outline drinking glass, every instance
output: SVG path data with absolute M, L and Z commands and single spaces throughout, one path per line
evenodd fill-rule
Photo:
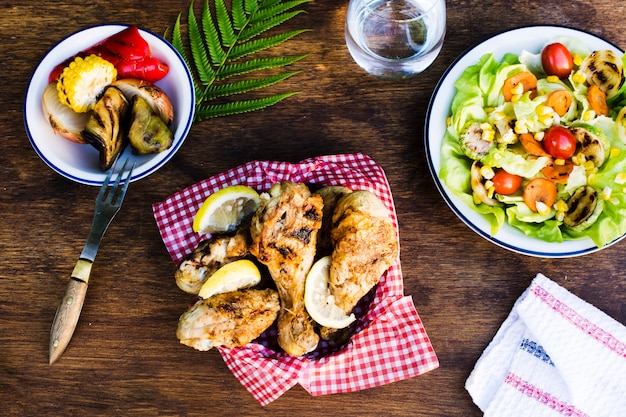
M 345 33 L 347 47 L 356 63 L 368 72 L 379 77 L 393 79 L 409 77 L 422 72 L 434 61 L 443 46 L 446 24 L 446 9 L 445 0 L 350 0 L 348 6 Z

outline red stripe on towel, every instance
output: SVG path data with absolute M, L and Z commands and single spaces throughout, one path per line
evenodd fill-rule
M 559 413 L 565 416 L 578 417 L 589 417 L 588 415 L 574 406 L 558 399 L 559 398 L 527 381 L 524 380 L 512 372 L 509 372 L 506 376 L 504 382 L 506 383 L 521 393 L 541 403 Z
M 559 314 L 573 325 L 600 343 L 620 356 L 626 359 L 626 344 L 616 338 L 610 333 L 590 321 L 553 295 L 548 291 L 539 285 L 534 285 L 531 289 L 531 293 L 536 296 L 553 310 Z

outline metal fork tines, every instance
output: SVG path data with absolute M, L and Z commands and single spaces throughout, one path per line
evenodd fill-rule
M 87 290 L 91 269 L 101 241 L 106 230 L 121 206 L 132 176 L 134 165 L 126 172 L 127 160 L 125 160 L 112 184 L 112 177 L 115 171 L 115 166 L 110 169 L 96 199 L 95 210 L 92 225 L 85 245 L 69 279 L 64 295 L 57 309 L 50 333 L 49 360 L 50 364 L 54 363 L 62 354 L 67 346 L 73 334 L 81 312 Z

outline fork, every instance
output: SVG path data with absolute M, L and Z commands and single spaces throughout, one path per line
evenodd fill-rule
M 115 170 L 115 166 L 110 169 L 96 198 L 95 210 L 92 225 L 85 245 L 69 279 L 64 295 L 57 309 L 50 333 L 49 358 L 49 363 L 52 364 L 61 356 L 71 339 L 80 315 L 85 298 L 92 265 L 94 261 L 101 241 L 107 228 L 121 207 L 125 195 L 132 175 L 134 164 L 127 173 L 125 170 L 128 160 L 126 159 L 111 187 L 111 179 Z

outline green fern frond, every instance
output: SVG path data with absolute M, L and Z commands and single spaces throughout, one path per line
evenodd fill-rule
M 183 38 L 182 15 L 178 16 L 172 32 L 171 41 L 193 73 L 196 96 L 195 121 L 259 110 L 274 105 L 298 92 L 276 93 L 260 98 L 240 98 L 242 94 L 265 89 L 301 72 L 299 71 L 281 71 L 281 69 L 302 59 L 308 55 L 268 57 L 268 52 L 259 57 L 259 53 L 277 46 L 307 31 L 307 29 L 293 30 L 281 33 L 276 32 L 278 26 L 305 12 L 296 8 L 314 0 L 232 0 L 228 9 L 226 0 L 204 0 L 200 13 L 196 16 L 193 0 L 188 9 L 186 33 L 187 39 Z
M 232 83 L 228 83 L 216 85 L 212 85 L 205 93 L 205 97 L 207 101 L 222 97 L 245 93 L 274 85 L 283 80 L 301 72 L 299 71 L 294 71 L 290 72 L 285 72 L 266 77 L 249 80 L 237 81 Z

